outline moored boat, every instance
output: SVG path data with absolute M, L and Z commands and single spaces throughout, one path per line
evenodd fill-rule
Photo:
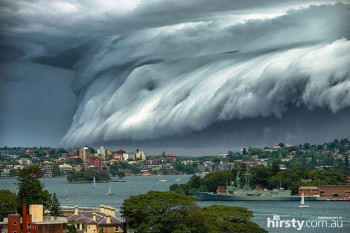
M 200 192 L 192 192 L 199 200 L 206 201 L 300 201 L 302 197 L 296 196 L 292 196 L 291 190 L 286 190 L 282 188 L 270 190 L 265 189 L 261 190 L 251 189 L 249 185 L 251 175 L 247 172 L 245 175 L 246 179 L 245 181 L 245 185 L 242 189 L 240 183 L 239 172 L 237 175 L 236 180 L 237 186 L 234 186 L 232 182 L 231 185 L 227 186 L 225 191 L 220 193 Z M 316 200 L 316 197 L 311 197 L 307 197 L 308 201 Z

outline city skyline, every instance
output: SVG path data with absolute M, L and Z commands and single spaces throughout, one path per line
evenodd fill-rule
M 2 38 L 0 45 L 0 146 L 38 146 L 67 147 L 88 145 L 99 147 L 141 149 L 155 153 L 169 151 L 182 155 L 204 155 L 237 150 L 250 146 L 265 147 L 283 143 L 298 144 L 307 142 L 317 144 L 350 136 L 350 70 L 349 66 L 350 56 L 349 26 L 350 1 L 257 1 L 203 1 L 195 0 L 184 3 L 176 1 L 90 1 L 39 1 L 3 1 L 0 5 L 0 34 Z

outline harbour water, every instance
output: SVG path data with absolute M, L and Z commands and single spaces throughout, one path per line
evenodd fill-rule
M 350 202 L 340 201 L 320 201 L 308 202 L 309 208 L 298 208 L 299 203 L 294 201 L 237 201 L 235 202 L 197 202 L 201 206 L 205 206 L 217 204 L 246 207 L 254 212 L 254 216 L 253 221 L 270 232 L 308 232 L 321 233 L 325 232 L 346 233 L 350 232 Z M 117 215 L 120 215 L 119 211 L 124 199 L 130 196 L 145 193 L 151 190 L 168 191 L 171 184 L 176 183 L 184 183 L 192 176 L 131 176 L 125 178 L 127 182 L 99 183 L 94 187 L 92 183 L 72 184 L 65 183 L 66 178 L 43 178 L 41 180 L 47 190 L 52 193 L 55 192 L 62 206 L 72 206 L 77 205 L 81 207 L 97 207 L 101 204 L 111 205 L 117 208 Z M 17 188 L 16 179 L 0 179 L 0 189 L 8 189 L 17 193 Z M 294 219 L 297 221 L 304 221 L 303 227 L 299 230 L 290 224 L 289 228 L 283 221 L 291 221 Z M 331 227 L 332 221 L 337 221 L 338 227 Z M 106 195 L 111 185 L 112 195 Z M 270 218 L 270 227 L 267 226 L 268 218 Z M 183 179 L 180 182 L 175 180 L 180 177 Z M 309 227 L 305 226 L 307 220 Z M 159 182 L 161 179 L 167 181 Z M 279 227 L 276 227 L 277 223 Z

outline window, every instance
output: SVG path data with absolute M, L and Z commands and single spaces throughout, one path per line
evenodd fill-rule
M 17 231 L 13 231 L 13 233 L 17 233 Z
M 350 191 L 345 191 L 345 196 L 350 196 Z
M 17 225 L 17 221 L 13 221 L 13 225 Z
M 27 223 L 27 229 L 31 229 L 31 224 L 29 223 Z

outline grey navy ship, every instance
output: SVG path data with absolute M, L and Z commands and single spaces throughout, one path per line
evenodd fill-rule
M 247 172 L 245 175 L 245 184 L 242 189 L 240 182 L 239 173 L 237 175 L 236 180 L 237 186 L 234 186 L 233 182 L 226 187 L 225 193 L 196 192 L 192 193 L 200 200 L 205 201 L 300 201 L 301 197 L 299 196 L 292 196 L 292 190 L 286 190 L 282 188 L 270 190 L 265 189 L 263 190 L 256 190 L 250 188 L 250 176 L 252 175 Z M 308 196 L 306 201 L 312 201 L 317 199 L 313 196 Z

